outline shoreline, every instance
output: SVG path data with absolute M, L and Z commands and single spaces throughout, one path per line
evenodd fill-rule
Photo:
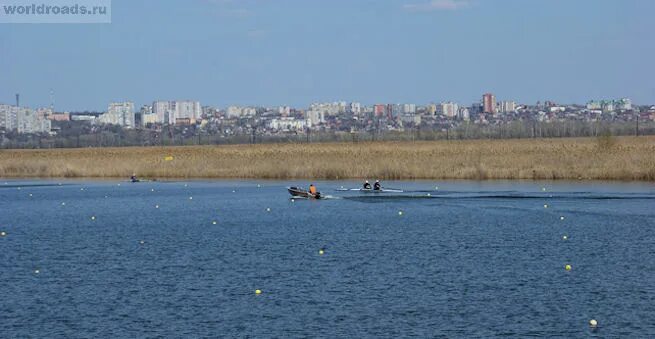
M 0 150 L 0 178 L 81 179 L 105 179 L 112 180 L 126 178 L 135 173 L 139 178 L 163 180 L 195 179 L 264 180 L 356 180 L 375 177 L 384 180 L 476 180 L 637 181 L 648 182 L 655 181 L 655 136 L 631 137 L 484 140 L 466 140 L 391 142 L 232 145 L 205 146 L 154 146 L 148 147 Z

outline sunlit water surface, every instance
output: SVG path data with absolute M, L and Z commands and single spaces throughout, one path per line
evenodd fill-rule
M 404 193 L 378 194 L 335 191 L 341 187 L 357 187 L 355 182 L 317 182 L 317 187 L 332 198 L 325 200 L 291 200 L 284 187 L 309 182 L 229 181 L 149 182 L 15 181 L 0 182 L 0 260 L 0 338 L 151 337 L 462 337 L 531 336 L 655 338 L 655 186 L 649 183 L 449 182 L 385 182 L 386 187 L 405 189 Z M 598 320 L 597 328 L 588 326 L 591 319 Z

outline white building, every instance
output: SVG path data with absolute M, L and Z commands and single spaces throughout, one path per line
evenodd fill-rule
M 35 110 L 25 107 L 20 107 L 8 105 L 0 105 L 0 127 L 1 127 L 7 130 L 15 130 L 19 133 L 49 133 L 51 129 L 51 121 L 47 118 L 51 113 L 51 109 L 41 109 Z
M 498 112 L 507 113 L 512 113 L 516 111 L 516 103 L 513 101 L 502 101 L 498 103 Z
M 17 120 L 17 128 L 18 133 L 45 133 L 50 132 L 51 126 L 51 121 L 47 119 L 45 115 L 29 108 L 19 107 L 16 114 Z
M 273 119 L 269 122 L 269 128 L 274 129 L 280 131 L 304 131 L 307 126 L 307 120 L 301 120 L 290 117 L 281 117 L 283 118 Z
M 456 117 L 458 113 L 459 107 L 457 103 L 449 102 L 443 102 L 439 105 L 441 105 L 441 113 L 446 116 L 452 118 Z
M 468 108 L 464 107 L 460 107 L 458 114 L 458 118 L 465 121 L 469 121 L 470 119 L 470 113 Z
M 290 115 L 291 109 L 289 106 L 279 106 L 278 109 L 278 113 L 283 116 L 287 116 Z
M 100 123 L 119 125 L 126 128 L 135 128 L 135 123 L 134 104 L 131 102 L 116 102 L 114 103 L 110 103 L 108 107 L 108 111 L 100 116 L 99 119 Z
M 164 124 L 175 124 L 182 121 L 194 124 L 200 119 L 202 112 L 202 107 L 198 101 L 182 100 L 178 100 L 176 101 L 154 101 L 152 107 L 153 113 L 157 115 L 157 122 Z
M 147 113 L 142 115 L 142 124 L 145 126 L 149 124 L 155 124 L 158 122 L 158 118 L 157 114 L 153 113 Z
M 403 113 L 408 114 L 412 114 L 416 113 L 416 105 L 414 104 L 404 104 L 403 107 Z
M 349 108 L 348 111 L 353 114 L 356 115 L 360 115 L 362 111 L 361 104 L 358 102 L 352 102 L 349 104 Z
M 317 126 L 322 123 L 325 123 L 325 113 L 322 111 L 310 110 L 305 112 L 305 117 L 308 122 L 309 127 Z
M 9 105 L 0 105 L 0 128 L 3 128 L 7 130 L 13 130 L 17 129 L 17 117 L 18 107 Z

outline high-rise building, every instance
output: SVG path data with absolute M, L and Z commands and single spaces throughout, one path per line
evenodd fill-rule
M 154 101 L 152 107 L 153 113 L 157 115 L 158 123 L 166 124 L 187 123 L 195 124 L 197 120 L 201 118 L 202 111 L 201 104 L 197 101 L 191 101 L 187 100 L 183 101 Z
M 416 105 L 414 104 L 404 104 L 403 107 L 403 113 L 408 114 L 412 114 L 416 113 Z
M 99 118 L 102 123 L 119 125 L 128 128 L 135 128 L 135 123 L 134 104 L 131 102 L 116 102 L 114 103 L 110 103 L 108 107 L 108 111 L 104 114 L 102 114 Z
M 361 104 L 358 102 L 351 102 L 349 105 L 349 113 L 351 113 L 355 115 L 357 115 L 361 114 L 362 110 L 361 109 Z
M 382 104 L 377 104 L 375 105 L 374 106 L 374 114 L 376 117 L 380 117 L 385 115 L 386 111 L 386 105 Z
M 516 111 L 516 103 L 513 101 L 501 101 L 498 106 L 500 112 L 505 113 L 511 113 Z
M 440 112 L 444 115 L 450 118 L 452 118 L 456 117 L 458 113 L 459 107 L 457 103 L 449 102 L 442 102 L 440 105 Z
M 496 113 L 496 98 L 493 94 L 489 93 L 485 93 L 487 94 L 484 94 L 482 100 L 483 108 L 483 112 L 486 113 Z

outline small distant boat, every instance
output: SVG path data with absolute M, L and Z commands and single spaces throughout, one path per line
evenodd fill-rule
M 317 194 L 312 194 L 308 191 L 301 188 L 295 187 L 288 187 L 288 192 L 294 197 L 299 197 L 313 199 L 321 199 L 323 198 L 320 193 L 320 192 L 315 193 Z
M 402 193 L 405 191 L 398 189 L 386 188 L 382 188 L 378 190 L 373 189 L 357 188 L 349 188 L 351 189 L 345 188 L 341 188 L 343 189 L 337 189 L 337 191 L 357 191 L 365 193 Z

